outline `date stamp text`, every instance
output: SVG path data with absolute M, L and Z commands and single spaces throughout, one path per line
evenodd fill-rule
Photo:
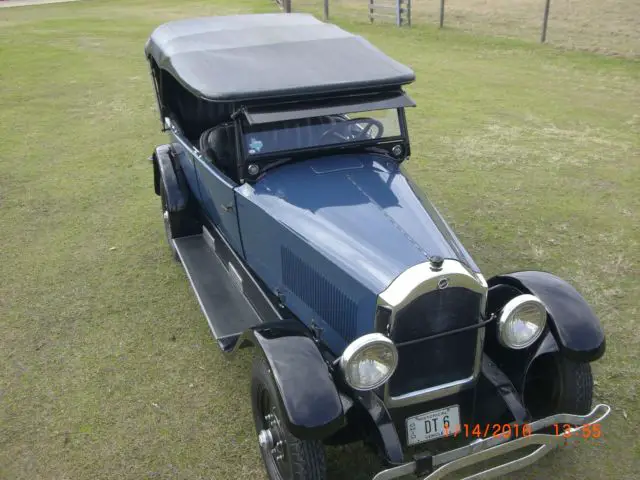
M 520 438 L 529 436 L 533 434 L 531 424 L 526 423 L 522 424 L 462 424 L 455 426 L 451 426 L 447 423 L 444 424 L 444 437 L 478 438 L 502 437 L 505 438 Z M 599 439 L 602 435 L 602 431 L 599 423 L 585 425 L 582 429 L 574 430 L 574 425 L 566 424 L 555 424 L 551 425 L 549 433 L 567 438 Z

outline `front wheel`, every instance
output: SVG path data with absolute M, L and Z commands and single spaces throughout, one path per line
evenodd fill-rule
M 260 451 L 270 480 L 326 480 L 326 463 L 323 443 L 317 440 L 302 440 L 295 437 L 287 428 L 283 421 L 284 415 L 279 406 L 279 392 L 267 363 L 260 354 L 254 361 L 252 372 L 251 395 L 253 414 Z
M 593 378 L 590 364 L 571 360 L 558 353 L 546 354 L 534 360 L 526 375 L 524 391 L 524 400 L 525 404 L 534 418 L 540 418 L 558 413 L 566 413 L 582 415 L 587 414 L 591 409 L 593 394 Z

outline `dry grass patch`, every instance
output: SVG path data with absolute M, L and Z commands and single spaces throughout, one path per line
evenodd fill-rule
M 636 0 L 552 0 L 551 5 L 547 38 L 548 43 L 558 46 L 603 53 L 630 56 L 640 56 L 640 3 Z M 474 33 L 538 41 L 540 37 L 545 0 L 446 0 L 445 15 L 445 26 Z M 368 0 L 330 0 L 331 16 L 335 19 L 346 18 L 368 22 Z M 438 25 L 440 2 L 436 0 L 412 0 L 412 19 L 415 24 Z M 292 5 L 300 10 L 321 14 L 322 0 L 292 0 Z M 393 0 L 382 0 L 380 4 L 393 4 Z M 394 22 L 394 19 L 383 19 L 382 22 Z

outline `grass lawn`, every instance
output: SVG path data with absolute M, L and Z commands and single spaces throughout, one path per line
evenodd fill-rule
M 274 10 L 267 0 L 111 1 L 80 2 L 0 10 L 0 413 L 0 479 L 207 479 L 264 478 L 248 403 L 249 351 L 230 361 L 218 351 L 181 268 L 173 262 L 164 242 L 158 197 L 153 194 L 149 154 L 163 139 L 142 49 L 154 26 L 177 17 Z M 632 479 L 640 469 L 640 399 L 639 267 L 640 233 L 640 62 L 581 53 L 566 53 L 547 47 L 421 27 L 408 30 L 351 23 L 344 24 L 417 71 L 417 82 L 408 89 L 420 106 L 409 113 L 414 155 L 408 164 L 419 181 L 450 221 L 487 276 L 504 271 L 533 268 L 550 270 L 572 281 L 594 306 L 608 335 L 608 352 L 595 366 L 597 400 L 615 406 L 601 440 L 585 440 L 511 478 Z M 376 459 L 357 445 L 329 451 L 330 479 L 366 479 L 379 467 Z

